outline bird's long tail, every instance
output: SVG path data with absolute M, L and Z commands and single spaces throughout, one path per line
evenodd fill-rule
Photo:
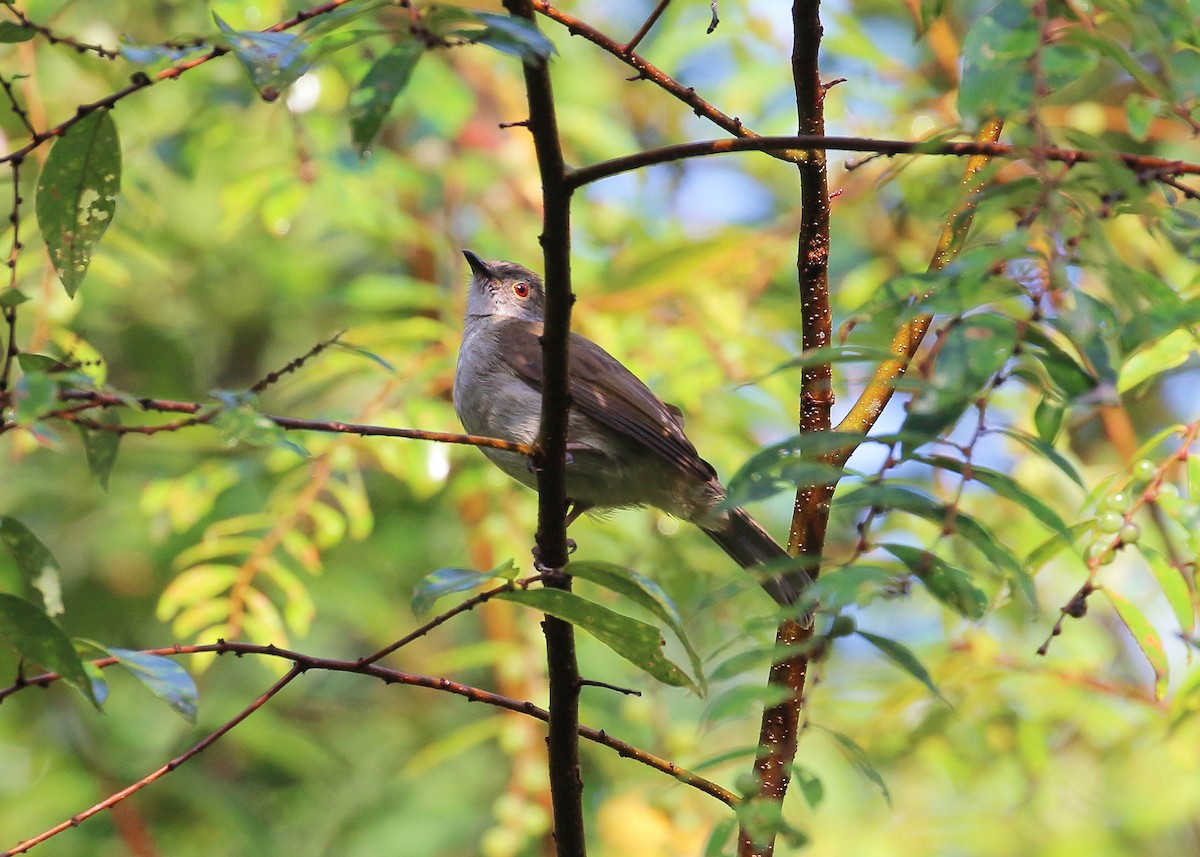
M 700 528 L 744 569 L 753 571 L 759 565 L 778 565 L 791 559 L 785 550 L 744 510 L 738 507 L 728 510 L 719 521 L 708 522 Z M 796 602 L 805 588 L 812 582 L 807 572 L 800 568 L 794 567 L 774 576 L 760 576 L 759 581 L 766 592 L 780 605 L 789 606 Z

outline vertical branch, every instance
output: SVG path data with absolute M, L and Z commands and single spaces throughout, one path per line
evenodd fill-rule
M 524 59 L 524 74 L 530 113 L 527 125 L 532 135 L 543 187 L 543 246 L 546 295 L 545 321 L 542 340 L 544 373 L 541 421 L 534 461 L 538 476 L 539 505 L 536 541 L 539 564 L 550 571 L 545 585 L 569 591 L 571 579 L 562 571 L 568 563 L 565 474 L 568 406 L 568 348 L 572 295 L 570 283 L 570 194 L 557 126 L 555 107 L 547 59 Z M 546 640 L 549 695 L 548 757 L 556 847 L 559 857 L 585 855 L 578 731 L 578 707 L 580 683 L 572 625 L 547 615 L 542 622 Z M 531 0 L 503 0 L 507 11 L 536 25 Z
M 813 150 L 797 164 L 801 183 L 801 223 L 798 235 L 798 279 L 801 307 L 802 341 L 805 351 L 829 345 L 832 329 L 828 284 L 829 224 L 829 197 L 824 150 Z M 789 689 L 788 699 L 763 711 L 755 770 L 758 781 L 758 800 L 781 807 L 790 782 L 790 769 L 795 756 L 809 662 L 806 654 L 791 654 L 770 669 L 769 683 Z M 799 134 L 824 135 L 823 101 L 826 89 L 819 77 L 818 55 L 822 31 L 819 14 L 819 0 L 794 0 L 792 14 L 794 41 L 791 61 L 797 108 Z M 800 488 L 797 493 L 788 543 L 789 554 L 811 558 L 805 566 L 814 578 L 819 572 L 818 559 L 823 548 L 833 485 Z M 802 371 L 799 427 L 801 432 L 829 431 L 831 425 L 832 389 L 830 364 L 807 366 Z M 738 857 L 772 856 L 778 825 L 765 829 L 750 829 L 744 823 L 739 832 Z M 795 652 L 813 635 L 813 628 L 790 619 L 782 622 L 777 631 L 777 650 Z
M 18 158 L 11 161 L 11 170 L 13 186 L 13 206 L 9 218 L 12 225 L 13 235 L 9 258 L 6 263 L 10 270 L 9 287 L 3 311 L 4 321 L 7 328 L 7 336 L 4 350 L 3 363 L 0 369 L 0 394 L 6 394 L 10 386 L 13 364 L 19 352 L 16 344 L 17 300 L 17 263 L 22 246 L 20 242 L 20 205 L 22 201 L 20 194 L 20 168 L 22 160 Z

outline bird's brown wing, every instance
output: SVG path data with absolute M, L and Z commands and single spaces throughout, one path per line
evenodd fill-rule
M 701 458 L 682 430 L 682 419 L 679 410 L 662 402 L 634 375 L 617 360 L 590 340 L 572 332 L 569 351 L 569 390 L 573 407 L 581 413 L 653 451 L 663 458 L 705 481 L 715 478 L 715 470 Z M 542 333 L 542 323 L 518 319 L 506 319 L 497 325 L 499 352 L 517 375 L 540 392 L 543 378 L 543 355 L 539 338 Z

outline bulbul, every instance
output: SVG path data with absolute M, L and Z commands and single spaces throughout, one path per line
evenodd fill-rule
M 610 354 L 581 335 L 570 333 L 567 495 L 572 505 L 569 521 L 585 511 L 650 506 L 697 525 L 744 569 L 788 558 L 782 547 L 741 508 L 727 508 L 725 491 L 711 465 L 702 459 L 684 433 L 681 411 L 657 398 L 646 385 Z M 485 261 L 471 251 L 463 251 L 472 271 L 463 336 L 454 380 L 453 401 L 460 420 L 469 433 L 533 444 L 539 431 L 543 372 L 542 336 L 545 304 L 544 285 L 537 273 L 508 261 Z M 793 604 L 809 577 L 800 569 L 760 581 L 765 590 L 781 605 Z M 480 448 L 495 465 L 520 482 L 536 489 L 536 476 L 525 457 L 513 452 Z

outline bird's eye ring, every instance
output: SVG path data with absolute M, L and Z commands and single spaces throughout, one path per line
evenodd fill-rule
M 529 286 L 525 281 L 519 281 L 513 284 L 513 290 L 516 295 L 521 298 L 524 298 L 528 296 L 530 291 Z

